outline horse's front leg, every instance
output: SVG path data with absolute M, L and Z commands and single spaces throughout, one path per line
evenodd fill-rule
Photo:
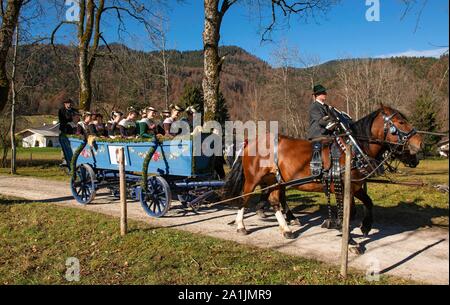
M 364 236 L 368 236 L 369 233 L 372 228 L 373 220 L 373 212 L 372 214 L 373 203 L 371 199 L 363 188 L 361 188 L 361 189 L 356 192 L 355 192 L 354 196 L 363 202 L 364 206 L 364 214 L 361 226 L 360 228 Z
M 257 215 L 261 218 L 267 218 L 267 216 L 264 211 L 265 207 L 270 205 L 268 199 L 270 192 L 267 190 L 265 190 L 261 192 L 260 200 L 259 201 L 256 205 L 255 209 L 256 211 L 256 215 Z M 261 187 L 263 188 L 267 186 L 267 185 L 262 184 Z

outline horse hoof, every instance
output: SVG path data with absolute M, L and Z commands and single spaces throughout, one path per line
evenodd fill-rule
M 239 228 L 241 229 L 237 229 L 237 233 L 240 235 L 247 235 L 248 233 L 248 231 L 244 228 Z
M 364 237 L 368 237 L 369 234 L 371 230 L 371 226 L 363 225 L 361 225 L 360 228 L 361 232 L 362 232 Z
M 294 239 L 295 237 L 293 233 L 289 231 L 287 232 L 283 232 L 283 237 L 287 239 Z
M 264 211 L 260 209 L 256 211 L 256 215 L 260 218 L 267 218 L 267 216 L 264 212 Z
M 297 218 L 293 219 L 292 218 L 289 222 L 289 225 L 294 225 L 301 226 L 301 223 L 299 219 Z

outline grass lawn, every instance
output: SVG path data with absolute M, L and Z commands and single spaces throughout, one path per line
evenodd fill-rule
M 69 177 L 64 170 L 59 167 L 62 161 L 61 148 L 23 148 L 19 147 L 17 153 L 17 171 L 20 176 L 28 176 L 63 181 L 68 181 Z M 10 169 L 8 168 L 0 168 L 0 174 L 10 174 Z
M 379 283 L 367 282 L 363 273 L 351 270 L 347 280 L 341 280 L 337 267 L 315 261 L 291 256 L 274 251 L 242 245 L 232 242 L 172 229 L 151 227 L 147 224 L 134 221 L 129 222 L 130 233 L 123 237 L 118 234 L 119 222 L 117 218 L 82 210 L 43 203 L 33 203 L 22 200 L 0 196 L 0 268 L 0 284 L 74 284 L 65 280 L 66 258 L 75 257 L 80 260 L 80 284 L 407 284 L 412 282 L 393 277 L 381 276 Z

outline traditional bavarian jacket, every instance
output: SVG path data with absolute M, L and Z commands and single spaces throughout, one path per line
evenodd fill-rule
M 96 136 L 102 137 L 106 137 L 108 136 L 107 127 L 106 128 L 105 124 L 101 123 L 102 124 L 93 124 L 94 128 L 95 128 L 95 132 Z
M 114 137 L 118 135 L 119 135 L 119 131 L 117 127 L 117 123 L 113 120 L 109 120 L 111 121 L 108 121 L 107 126 L 108 136 L 110 137 Z
M 136 126 L 136 122 L 131 120 L 126 119 L 122 119 L 119 123 L 118 126 L 120 133 L 121 136 L 124 137 L 131 137 L 136 136 L 136 132 L 137 128 Z
M 156 133 L 157 129 L 157 125 L 155 121 L 151 119 L 147 118 L 143 118 L 137 123 L 139 127 L 139 136 L 140 136 L 144 138 L 149 138 L 153 137 L 154 133 Z
M 327 128 L 325 128 L 329 121 L 325 121 L 323 118 L 328 115 L 328 106 L 320 101 L 317 100 L 311 104 L 309 108 L 309 124 L 308 139 L 310 140 L 314 138 L 320 137 L 328 134 Z
M 78 124 L 72 121 L 70 122 L 69 122 L 65 128 L 65 133 L 68 134 L 76 134 L 77 132 L 77 128 Z

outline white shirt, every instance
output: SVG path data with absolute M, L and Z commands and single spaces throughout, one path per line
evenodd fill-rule
M 88 128 L 87 127 L 86 123 L 84 121 L 80 121 L 79 123 L 78 121 L 78 125 L 80 125 L 83 129 L 83 130 L 87 131 Z
M 119 123 L 118 125 L 122 126 L 127 129 L 130 128 L 136 127 L 136 123 L 134 121 L 126 119 L 122 119 Z
M 174 121 L 175 120 L 171 117 L 166 118 L 163 122 L 163 124 L 172 124 Z

